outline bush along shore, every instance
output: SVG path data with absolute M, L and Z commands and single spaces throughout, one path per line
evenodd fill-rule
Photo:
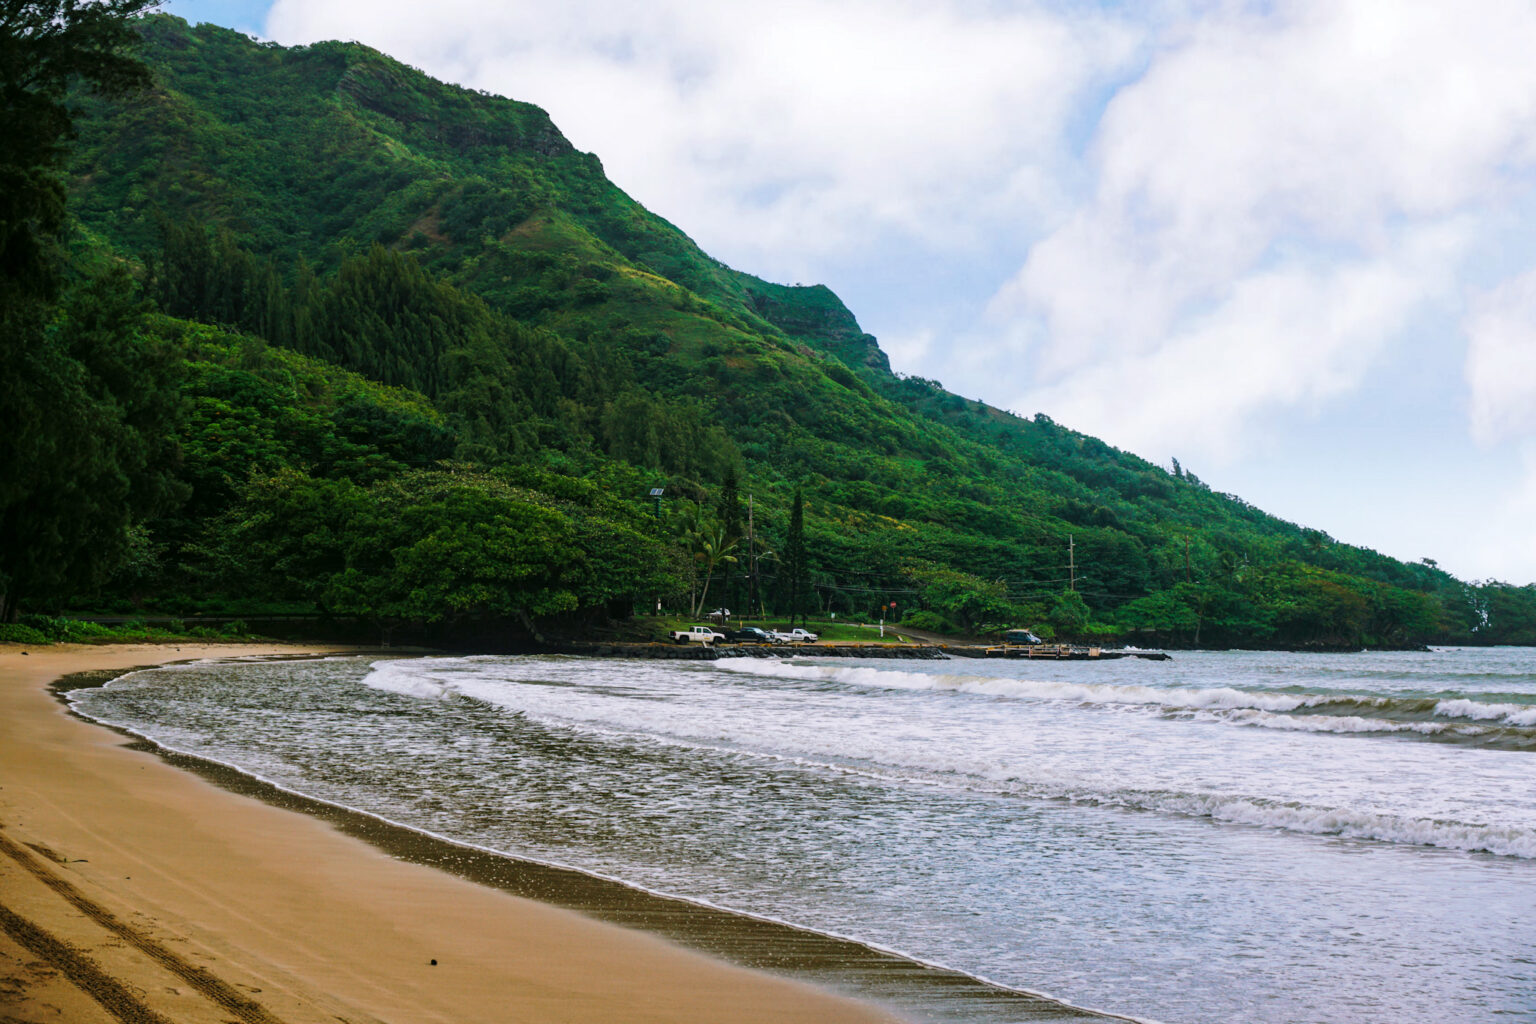
M 111 624 L 91 620 L 28 614 L 15 623 L 0 623 L 0 643 L 46 646 L 59 643 L 94 644 L 141 642 L 179 642 L 202 641 L 237 642 L 260 640 L 241 619 L 223 620 L 216 624 L 187 624 L 177 619 L 153 621 L 137 619 Z

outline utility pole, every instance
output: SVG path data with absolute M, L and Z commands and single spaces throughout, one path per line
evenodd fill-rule
M 1075 591 L 1075 540 L 1073 535 L 1069 534 L 1069 560 L 1070 590 Z

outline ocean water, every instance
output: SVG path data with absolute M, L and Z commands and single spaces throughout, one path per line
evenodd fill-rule
M 550 657 L 450 657 L 193 664 L 139 672 L 70 696 L 79 712 L 297 791 L 479 847 L 621 879 L 637 886 L 843 936 L 1079 1005 L 1170 1023 L 1536 1021 L 1536 648 L 1375 654 L 1185 653 L 1168 662 L 858 661 L 823 659 L 656 662 Z

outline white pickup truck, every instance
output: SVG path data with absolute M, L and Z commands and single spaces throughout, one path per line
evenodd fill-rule
M 814 643 L 819 639 L 819 635 L 808 631 L 802 628 L 797 627 L 787 632 L 777 631 L 774 635 L 785 642 L 794 643 Z
M 675 630 L 668 635 L 675 643 L 698 642 L 710 644 L 717 640 L 725 640 L 724 634 L 717 632 L 706 626 L 693 626 L 683 630 Z

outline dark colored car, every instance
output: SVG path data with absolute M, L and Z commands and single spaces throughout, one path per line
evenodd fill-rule
M 776 643 L 779 641 L 770 633 L 757 627 L 747 626 L 727 634 L 730 641 L 740 642 Z

